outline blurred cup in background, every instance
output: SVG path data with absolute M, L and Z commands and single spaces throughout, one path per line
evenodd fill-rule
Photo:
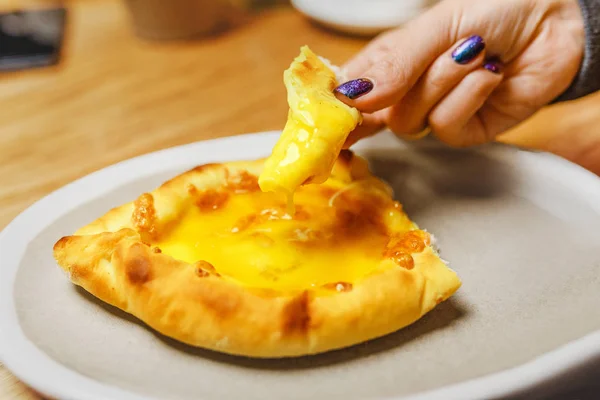
M 211 35 L 223 29 L 228 23 L 230 15 L 241 4 L 240 0 L 124 0 L 127 9 L 136 35 L 145 39 L 162 40 L 188 39 L 198 37 Z

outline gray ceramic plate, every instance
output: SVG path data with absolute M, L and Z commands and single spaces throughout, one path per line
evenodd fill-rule
M 135 319 L 101 303 L 70 284 L 51 258 L 53 242 L 124 202 L 198 163 L 267 156 L 279 133 L 269 132 L 191 144 L 139 157 L 92 174 L 47 196 L 15 219 L 0 235 L 0 355 L 7 366 L 20 378 L 43 393 L 62 399 L 86 400 L 181 399 L 311 400 L 492 398 L 528 394 L 562 385 L 600 359 L 600 178 L 551 155 L 525 152 L 503 146 L 489 146 L 474 150 L 449 150 L 429 140 L 407 146 L 385 134 L 360 144 L 356 151 L 368 157 L 375 172 L 391 183 L 410 216 L 438 237 L 442 253 L 464 281 L 457 295 L 408 328 L 375 341 L 319 356 L 289 360 L 261 361 L 230 357 L 181 345 L 152 332 Z

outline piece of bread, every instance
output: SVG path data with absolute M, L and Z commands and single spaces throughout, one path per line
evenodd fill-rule
M 430 235 L 411 222 L 399 203 L 393 200 L 390 188 L 370 173 L 365 160 L 344 149 L 334 163 L 330 177 L 322 185 L 304 185 L 296 191 L 294 216 L 286 213 L 285 199 L 259 190 L 257 179 L 263 169 L 264 160 L 203 165 L 178 176 L 131 202 L 114 209 L 54 244 L 54 257 L 71 281 L 101 300 L 135 316 L 160 333 L 187 344 L 231 354 L 265 358 L 309 355 L 352 345 L 384 335 L 411 324 L 453 294 L 461 284 L 458 276 L 443 263 L 432 246 Z
M 310 183 L 317 184 L 324 182 L 328 178 L 334 163 L 348 135 L 363 119 L 358 110 L 345 104 L 336 98 L 333 91 L 339 84 L 338 79 L 339 71 L 327 60 L 319 57 L 306 46 L 302 46 L 300 55 L 295 58 L 288 69 L 284 73 L 284 83 L 286 87 L 289 109 L 287 121 L 282 133 L 271 154 L 266 160 L 264 169 L 259 178 L 259 183 L 262 190 L 285 194 L 291 200 L 297 188 L 302 185 Z

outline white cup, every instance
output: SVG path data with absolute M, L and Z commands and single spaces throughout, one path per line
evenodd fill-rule
M 338 31 L 352 34 L 372 36 L 389 29 L 396 27 L 413 18 L 438 1 L 436 0 L 309 0 L 291 0 L 294 7 L 303 14 L 321 24 Z

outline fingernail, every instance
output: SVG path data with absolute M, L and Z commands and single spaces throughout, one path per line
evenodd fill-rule
M 339 93 L 351 99 L 355 99 L 366 94 L 372 90 L 374 86 L 370 80 L 364 78 L 360 78 L 346 82 L 338 86 L 333 92 Z
M 485 62 L 483 66 L 486 69 L 492 72 L 497 74 L 501 73 L 503 65 L 502 64 L 499 60 L 495 59 L 490 59 Z
M 465 64 L 469 62 L 477 56 L 485 47 L 485 43 L 482 37 L 475 35 L 467 39 L 456 48 L 452 54 L 452 58 L 459 64 Z

